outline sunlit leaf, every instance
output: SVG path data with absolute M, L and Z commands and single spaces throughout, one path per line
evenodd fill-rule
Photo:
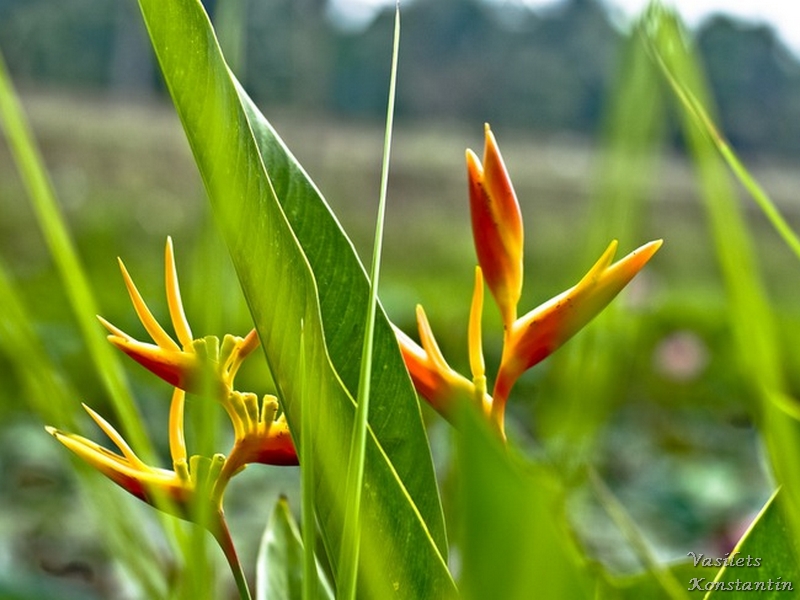
M 331 561 L 335 563 L 342 537 L 342 496 L 352 424 L 368 288 L 365 274 L 350 244 L 312 183 L 254 107 L 241 96 L 224 62 L 206 14 L 197 0 L 139 1 L 162 71 L 184 127 L 257 327 L 284 408 L 299 445 L 301 394 L 297 375 L 300 363 L 300 323 L 304 323 L 305 373 L 320 394 L 309 394 L 317 485 L 315 499 L 321 534 Z M 445 598 L 455 590 L 447 569 L 444 524 L 427 443 L 418 406 L 386 318 L 381 314 L 376 327 L 371 404 L 364 489 L 360 588 L 365 597 Z

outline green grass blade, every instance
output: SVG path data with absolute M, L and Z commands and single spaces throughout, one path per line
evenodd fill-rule
M 800 504 L 800 477 L 796 465 L 796 458 L 800 452 L 800 429 L 796 420 L 784 410 L 787 396 L 776 326 L 754 255 L 751 240 L 726 169 L 708 131 L 701 128 L 693 112 L 683 110 L 683 131 L 692 155 L 710 223 L 719 263 L 727 288 L 729 312 L 728 316 L 741 369 L 754 396 L 760 400 L 760 405 L 753 408 L 768 447 L 773 467 L 790 505 L 795 507 L 787 516 L 794 535 L 800 539 L 800 514 L 796 509 Z M 669 77 L 678 83 L 673 89 L 687 91 L 713 120 L 710 95 L 698 62 L 685 43 L 687 37 L 677 17 L 655 4 L 646 16 L 643 29 L 653 55 Z
M 32 319 L 4 267 L 0 262 L 0 355 L 8 357 L 22 384 L 17 396 L 46 423 L 58 423 L 75 431 L 79 420 L 79 395 L 65 375 L 54 365 L 37 335 Z M 148 598 L 166 597 L 164 575 L 155 559 L 156 551 L 139 524 L 131 520 L 127 505 L 108 493 L 109 481 L 75 459 L 77 481 L 88 500 L 105 522 L 99 529 L 103 536 L 103 541 L 111 555 L 117 558 Z
M 361 529 L 360 512 L 362 492 L 369 406 L 375 321 L 378 302 L 378 290 L 384 226 L 395 100 L 400 29 L 400 12 L 398 4 L 395 13 L 395 19 L 391 71 L 382 165 L 380 194 L 370 277 L 369 298 L 363 344 L 355 420 L 348 463 L 346 495 L 347 499 L 342 554 L 340 561 L 340 597 L 344 600 L 355 598 Z
M 153 451 L 144 430 L 140 416 L 129 392 L 119 361 L 107 342 L 94 316 L 98 313 L 96 302 L 63 218 L 60 212 L 52 185 L 2 58 L 0 54 L 0 118 L 15 161 L 28 193 L 42 232 L 58 271 L 94 366 L 122 423 L 128 441 L 146 461 L 153 456 Z
M 314 482 L 315 484 L 313 434 L 311 415 L 312 410 L 310 387 L 305 362 L 305 351 L 304 326 L 301 322 L 299 369 L 301 381 L 300 393 L 302 409 L 301 414 L 301 438 L 303 442 L 300 448 L 300 459 L 302 482 L 302 530 L 303 552 L 303 579 L 302 594 L 303 600 L 311 600 L 316 596 L 318 585 L 316 576 L 317 566 L 315 553 L 316 541 L 316 524 L 314 512 Z
M 0 120 L 44 237 L 56 266 L 89 354 L 89 358 L 114 407 L 128 442 L 145 461 L 152 463 L 153 449 L 127 385 L 119 359 L 107 342 L 100 326 L 96 323 L 97 306 L 89 282 L 73 244 L 65 221 L 59 209 L 53 187 L 1 55 L 0 56 Z M 153 582 L 152 571 L 142 566 L 148 559 L 146 554 L 133 558 L 124 549 L 138 546 L 142 550 L 150 546 L 142 540 L 133 543 L 142 533 L 131 523 L 121 509 L 109 507 L 104 495 L 96 491 L 89 496 L 102 507 L 98 514 L 108 514 L 111 521 L 116 520 L 119 535 L 109 532 L 121 557 L 129 557 L 133 572 L 141 576 L 141 580 L 154 597 L 159 596 L 154 590 L 159 586 Z M 49 393 L 43 399 L 31 400 L 34 405 L 45 402 L 61 405 L 59 409 L 39 413 L 50 422 L 62 427 L 72 421 L 80 399 L 79 393 L 64 394 L 68 386 L 59 386 L 59 394 Z M 30 365 L 20 365 L 26 376 L 36 380 L 35 390 L 54 383 L 52 367 L 36 357 L 36 350 L 30 345 L 26 358 L 34 362 Z M 179 540 L 178 531 L 168 519 L 162 518 L 161 522 L 170 543 L 175 547 Z M 15 302 L 4 285 L 4 301 L 7 309 Z M 58 416 L 68 418 L 70 422 L 65 423 L 51 418 Z M 33 336 L 25 342 L 35 343 Z M 24 320 L 15 325 L 23 326 Z
M 163 73 L 184 127 L 257 327 L 284 409 L 301 449 L 300 323 L 304 323 L 305 374 L 321 389 L 312 413 L 316 510 L 323 542 L 335 568 L 343 533 L 344 485 L 355 410 L 354 393 L 357 388 L 369 282 L 350 244 L 312 183 L 233 79 L 224 62 L 206 14 L 197 0 L 139 1 Z M 455 592 L 447 566 L 443 519 L 421 415 L 389 323 L 381 311 L 376 326 L 372 394 L 365 463 L 362 538 L 359 587 L 365 597 L 448 598 Z
M 656 52 L 656 59 L 673 91 L 688 116 L 693 120 L 698 129 L 712 143 L 738 180 L 747 191 L 779 235 L 796 256 L 800 259 L 800 239 L 783 216 L 780 211 L 760 184 L 748 171 L 704 107 L 689 87 L 671 71 L 661 54 Z

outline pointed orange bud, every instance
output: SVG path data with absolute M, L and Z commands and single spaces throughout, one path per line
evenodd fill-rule
M 425 399 L 436 410 L 448 419 L 453 405 L 461 398 L 472 399 L 477 395 L 475 385 L 450 367 L 444 358 L 436 342 L 424 311 L 421 306 L 417 306 L 417 316 L 421 347 L 397 327 L 394 328 L 403 358 L 417 393 Z
M 473 235 L 479 264 L 482 269 L 487 284 L 499 308 L 506 328 L 516 319 L 517 306 L 521 292 L 523 276 L 523 229 L 521 213 L 515 192 L 493 134 L 487 124 L 485 128 L 485 144 L 483 165 L 470 149 L 466 153 Z
M 495 384 L 493 414 L 501 419 L 503 407 L 513 385 L 522 373 L 551 354 L 605 308 L 641 269 L 663 243 L 659 240 L 646 244 L 615 263 L 611 265 L 618 243 L 613 241 L 598 261 L 577 285 L 534 309 L 514 322 L 507 334 L 499 371 Z

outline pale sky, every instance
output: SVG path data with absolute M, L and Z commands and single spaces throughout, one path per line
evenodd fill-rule
M 663 0 L 663 4 L 675 7 L 687 23 L 691 26 L 695 26 L 710 14 L 720 12 L 744 19 L 771 24 L 777 31 L 784 43 L 792 49 L 796 55 L 800 57 L 800 3 L 796 0 Z M 394 4 L 394 0 L 336 0 L 339 9 L 356 18 L 367 19 L 377 7 Z M 632 18 L 637 16 L 647 4 L 647 0 L 602 0 L 608 5 L 616 7 Z M 544 7 L 555 3 L 559 0 L 495 0 L 499 2 L 524 3 L 534 7 Z

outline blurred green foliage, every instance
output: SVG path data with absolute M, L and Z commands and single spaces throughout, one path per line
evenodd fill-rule
M 518 3 L 489 0 L 422 0 L 404 3 L 403 53 L 399 72 L 398 117 L 444 121 L 469 120 L 550 133 L 567 131 L 585 134 L 597 133 L 602 117 L 603 100 L 612 88 L 618 49 L 625 27 L 596 0 L 566 0 L 538 13 Z M 384 38 L 392 17 L 389 8 L 357 30 L 336 18 L 329 2 L 322 0 L 293 0 L 206 2 L 206 6 L 219 25 L 225 51 L 242 81 L 259 104 L 287 105 L 349 117 L 382 118 L 386 104 L 386 69 L 390 55 Z M 98 0 L 0 0 L 0 45 L 19 83 L 100 89 L 125 94 L 164 94 L 135 3 Z M 800 61 L 783 46 L 770 28 L 717 16 L 703 23 L 697 32 L 697 45 L 720 108 L 722 124 L 736 148 L 752 154 L 767 152 L 794 155 L 800 153 Z
M 513 28 L 484 4 L 434 2 L 409 5 L 401 55 L 404 122 L 395 135 L 381 298 L 394 322 L 413 332 L 413 304 L 424 303 L 450 363 L 466 373 L 466 326 L 473 261 L 462 150 L 481 145 L 482 121 L 492 118 L 527 221 L 525 305 L 534 305 L 575 283 L 610 237 L 620 236 L 623 251 L 654 237 L 666 237 L 666 246 L 611 312 L 521 381 L 509 408 L 513 417 L 512 439 L 533 456 L 545 456 L 569 484 L 575 462 L 588 456 L 652 543 L 659 559 L 685 559 L 688 550 L 725 554 L 772 489 L 752 415 L 755 399 L 740 368 L 715 249 L 689 163 L 667 150 L 676 127 L 658 103 L 669 96 L 668 87 L 649 79 L 633 38 L 618 70 L 616 45 L 595 40 L 566 61 L 536 45 L 537 16 L 524 12 Z M 196 170 L 172 109 L 157 101 L 77 93 L 29 92 L 25 100 L 74 239 L 95 288 L 101 313 L 126 331 L 139 332 L 113 257 L 122 256 L 158 316 L 164 314 L 160 249 L 167 234 L 175 236 L 187 311 L 199 334 L 244 333 L 251 323 L 223 246 L 210 223 Z M 344 111 L 350 102 L 323 104 L 337 77 L 340 54 L 304 49 L 324 56 L 325 68 L 292 59 L 304 44 L 287 26 L 273 36 L 249 31 L 262 21 L 251 17 L 243 62 L 252 90 L 266 101 L 296 106 L 269 111 L 270 118 L 325 195 L 364 257 L 370 246 L 380 159 L 380 129 L 368 124 L 329 117 L 325 110 Z M 58 550 L 54 578 L 77 552 L 51 542 L 59 535 L 81 542 L 76 526 L 47 519 L 37 507 L 49 496 L 72 507 L 82 502 L 64 481 L 64 468 L 28 407 L 30 386 L 12 365 L 13 348 L 0 357 L 0 441 L 15 451 L 0 453 L 4 479 L 0 500 L 7 516 L 0 540 L 15 552 L 16 563 L 34 570 L 43 565 L 41 547 Z M 104 409 L 101 383 L 87 364 L 83 345 L 5 147 L 0 145 L 0 250 L 55 370 L 69 374 L 75 398 Z M 769 296 L 788 394 L 800 393 L 800 360 L 793 349 L 800 334 L 800 312 L 796 296 L 797 261 L 758 212 L 744 209 Z M 494 476 L 499 485 L 546 485 L 534 508 L 545 515 L 550 474 L 497 468 L 490 439 L 470 478 L 448 462 L 453 444 L 436 424 L 430 430 L 453 539 L 472 549 L 480 537 L 452 517 L 459 485 L 480 491 L 480 477 Z M 350 82 L 367 112 L 385 103 L 386 27 L 353 34 L 334 30 L 320 16 L 317 45 L 345 37 L 356 66 Z M 616 570 L 631 571 L 642 565 L 589 491 L 580 486 L 570 491 L 570 512 L 581 546 Z M 230 491 L 231 526 L 243 534 L 260 530 L 276 491 L 296 490 L 295 474 L 257 472 Z M 742 60 L 742 80 L 732 87 L 746 104 L 746 72 L 790 82 L 793 68 L 771 69 L 769 47 L 781 54 L 769 32 L 756 28 L 743 33 L 720 21 L 726 48 L 742 35 L 755 35 L 762 62 Z M 161 440 L 168 391 L 130 363 L 131 384 L 155 440 Z M 753 170 L 797 227 L 794 194 L 800 183 L 796 171 L 774 162 Z M 573 130 L 597 127 L 598 115 L 608 115 L 598 148 L 576 138 L 535 136 L 514 130 L 518 124 L 556 128 L 556 116 L 540 124 L 534 119 L 559 112 Z M 556 79 L 584 58 L 609 63 L 584 103 Z M 593 27 L 592 2 L 570 3 L 583 10 L 581 20 L 567 9 L 551 14 L 549 44 L 580 40 L 568 27 Z M 492 52 L 522 58 L 528 47 L 536 76 L 479 83 L 495 64 L 515 64 Z M 463 114 L 424 100 L 430 82 L 442 77 L 451 88 L 447 100 L 465 106 Z M 566 88 L 580 108 L 554 100 L 537 114 L 538 93 Z M 431 23 L 460 16 L 444 38 L 421 33 L 424 13 Z M 736 131 L 747 119 L 738 115 L 729 132 L 743 146 L 772 130 L 767 124 L 738 139 Z M 113 568 L 89 551 L 95 590 Z M 242 374 L 260 392 L 270 385 L 264 364 Z M 502 110 L 506 89 L 516 81 L 526 105 Z M 295 15 L 286 22 L 298 26 L 306 20 L 276 1 L 252 9 Z M 0 16 L 15 4 L 21 15 L 47 2 L 0 2 Z M 499 361 L 500 339 L 486 334 L 487 362 Z M 243 562 L 252 565 L 258 536 L 244 536 Z M 460 52 L 477 62 L 459 68 L 444 55 Z M 0 46 L 7 44 L 10 18 L 0 17 Z M 497 316 L 487 309 L 485 329 L 500 332 Z M 571 570 L 570 549 L 558 569 Z M 41 13 L 29 21 L 32 30 L 45 20 Z M 273 45 L 283 53 L 274 59 L 264 48 Z M 642 82 L 642 89 L 624 88 L 624 81 Z M 454 120 L 460 114 L 471 117 L 469 127 Z M 630 112 L 644 101 L 651 112 Z M 513 504 L 526 507 L 526 497 L 513 497 Z M 547 67 L 555 79 L 537 78 Z M 791 122 L 778 132 L 791 138 Z M 381 49 L 368 51 L 370 35 Z M 26 66 L 12 63 L 24 80 Z M 492 540 L 500 556 L 503 541 Z M 323 69 L 327 78 L 310 81 Z M 439 123 L 414 121 L 420 115 Z M 725 97 L 719 99 L 725 123 Z

